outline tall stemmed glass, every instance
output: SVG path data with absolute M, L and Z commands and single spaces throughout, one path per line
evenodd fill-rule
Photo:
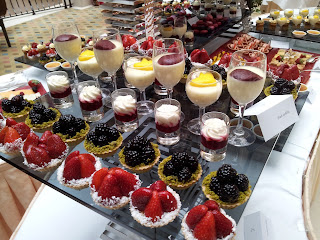
M 107 72 L 112 79 L 115 89 L 117 89 L 116 74 L 117 70 L 121 67 L 124 57 L 124 49 L 122 43 L 121 37 L 118 30 L 114 28 L 106 28 L 106 29 L 94 31 L 93 34 L 94 48 L 94 54 L 98 63 L 103 70 Z
M 53 25 L 53 35 L 54 45 L 56 50 L 61 57 L 69 62 L 70 62 L 73 72 L 73 81 L 76 86 L 78 83 L 78 78 L 76 73 L 75 64 L 76 61 L 81 52 L 81 38 L 78 31 L 77 27 L 74 22 L 60 22 L 58 23 Z
M 167 89 L 168 98 L 172 98 L 173 87 L 179 82 L 185 70 L 185 60 L 184 47 L 182 41 L 177 39 L 171 38 L 164 38 L 154 42 L 153 49 L 153 67 L 155 74 L 156 79 Z
M 251 144 L 255 141 L 255 136 L 252 131 L 242 126 L 243 122 L 243 116 L 246 105 L 254 100 L 258 97 L 262 90 L 265 82 L 266 77 L 266 73 L 267 59 L 265 54 L 259 51 L 253 50 L 241 50 L 233 53 L 230 63 L 227 78 L 227 84 L 228 90 L 231 96 L 239 105 L 239 117 L 238 126 L 230 128 L 230 133 L 228 142 L 232 145 L 240 147 L 247 146 Z

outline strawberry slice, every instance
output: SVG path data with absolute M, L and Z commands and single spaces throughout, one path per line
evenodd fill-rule
M 18 123 L 12 126 L 19 134 L 23 141 L 24 140 L 25 140 L 30 132 L 30 127 L 25 124 L 24 122 L 19 122 L 21 123 Z
M 194 50 L 192 53 L 194 54 L 190 56 L 192 57 L 190 57 L 192 62 L 200 62 L 200 55 L 201 51 L 198 49 Z
M 189 227 L 189 228 L 193 230 L 197 224 L 205 215 L 208 211 L 208 208 L 206 206 L 202 205 L 198 205 L 190 210 L 187 216 L 186 221 L 186 222 Z
M 211 211 L 207 211 L 207 212 L 202 218 L 199 223 L 198 223 L 194 229 L 193 234 L 196 239 L 201 240 L 217 239 L 216 233 L 215 224 L 215 219 L 213 214 Z
M 86 157 L 82 157 L 80 158 L 81 155 L 78 155 L 81 166 L 81 177 L 84 178 L 90 177 L 95 171 L 96 170 L 95 167 L 90 159 Z
M 225 65 L 227 67 L 229 66 L 231 59 L 231 55 L 228 54 L 224 54 L 220 60 L 219 63 L 219 65 Z
M 31 132 L 30 132 L 25 141 L 23 147 L 23 151 L 26 152 L 29 146 L 34 145 L 32 146 L 37 146 L 39 142 L 39 138 L 35 133 Z
M 161 202 L 157 191 L 153 191 L 152 194 L 152 196 L 147 205 L 144 211 L 146 217 L 150 217 L 152 221 L 152 222 L 156 222 L 159 218 L 160 219 L 163 214 L 163 212 Z
M 224 215 L 219 211 L 217 210 L 213 210 L 212 212 L 214 216 L 215 221 L 216 231 L 217 238 L 224 238 L 229 235 L 232 231 L 232 222 Z
M 147 49 L 146 50 L 152 49 L 153 47 L 153 41 L 148 41 L 147 44 Z
M 163 181 L 159 180 L 155 182 L 150 186 L 150 188 L 151 190 L 160 192 L 161 191 L 165 191 L 166 189 L 166 185 Z
M 200 57 L 199 59 L 201 64 L 203 64 L 207 63 L 210 59 L 210 58 L 206 50 L 204 49 L 202 49 L 200 53 Z
M 275 70 L 274 74 L 280 77 L 283 73 L 286 68 L 290 68 L 289 67 L 287 64 L 283 64 L 281 65 Z
M 34 164 L 40 167 L 44 166 L 46 164 L 44 163 L 49 163 L 51 160 L 48 154 L 45 149 L 41 148 L 42 147 L 34 146 L 32 145 L 25 154 L 25 156 L 29 164 Z
M 103 168 L 99 170 L 93 175 L 91 186 L 91 188 L 95 188 L 98 191 L 105 177 L 108 173 L 108 168 Z
M 62 154 L 66 149 L 66 145 L 58 135 L 54 134 L 53 135 L 48 137 L 47 142 L 49 156 L 52 158 L 56 158 L 62 155 Z
M 48 150 L 47 145 L 41 143 L 37 146 L 40 147 L 46 150 L 47 152 Z
M 86 153 L 82 154 L 79 155 L 80 161 L 82 159 L 86 159 L 91 161 L 91 163 L 95 164 L 96 162 L 96 160 L 94 156 L 90 154 Z
M 134 186 L 138 183 L 137 182 L 136 176 L 120 168 L 113 168 L 109 170 L 109 174 L 111 174 L 117 177 L 119 186 L 123 195 L 125 196 L 129 196 L 129 192 L 133 191 L 134 190 Z
M 63 173 L 63 177 L 68 181 L 75 179 L 75 180 L 80 179 L 81 179 L 81 164 L 78 156 L 75 156 L 66 163 L 64 169 Z
M 10 127 L 18 123 L 12 118 L 8 117 L 6 120 L 6 126 Z
M 123 35 L 122 38 L 122 43 L 124 48 L 126 48 L 130 47 L 130 43 L 129 43 L 127 35 Z
M 145 41 L 141 44 L 140 48 L 144 50 L 147 50 L 147 45 L 148 43 L 149 42 Z
M 16 140 L 20 138 L 20 136 L 18 132 L 13 128 L 12 127 L 8 127 L 8 130 L 4 138 L 4 143 L 12 143 Z
M 143 187 L 144 188 L 140 188 L 133 192 L 131 196 L 132 205 L 138 209 L 140 211 L 144 211 L 146 207 L 149 202 L 149 201 L 153 194 L 153 192 L 151 189 Z
M 4 140 L 5 136 L 8 131 L 9 128 L 7 126 L 3 128 L 0 132 L 0 144 L 4 144 Z
M 117 177 L 111 174 L 108 174 L 103 180 L 103 181 L 99 189 L 98 194 L 100 196 L 104 199 L 108 198 L 117 197 L 122 197 L 122 196 L 118 183 Z
M 71 159 L 76 156 L 79 156 L 80 152 L 79 151 L 75 151 L 71 153 L 67 156 L 67 157 L 65 161 L 66 164 L 70 159 Z
M 166 212 L 170 212 L 175 210 L 176 208 L 177 210 L 177 201 L 175 197 L 170 192 L 166 191 L 161 191 L 163 192 L 159 192 L 158 194 L 161 201 L 163 211 Z
M 213 200 L 208 200 L 203 204 L 207 207 L 208 207 L 209 210 L 216 210 L 220 211 L 220 208 L 217 202 Z
M 41 137 L 39 141 L 39 142 L 43 144 L 47 144 L 47 141 L 48 137 L 52 136 L 54 134 L 50 131 L 45 131 Z

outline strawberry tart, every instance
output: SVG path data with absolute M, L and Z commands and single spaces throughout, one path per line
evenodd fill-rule
M 93 173 L 101 169 L 101 164 L 100 159 L 90 154 L 86 153 L 82 154 L 81 155 L 79 151 L 75 151 L 70 154 L 58 169 L 57 176 L 58 181 L 63 185 L 77 190 L 89 187 L 88 186 Z
M 182 232 L 186 240 L 228 240 L 235 239 L 236 223 L 231 217 L 227 215 L 223 209 L 220 209 L 219 205 L 214 200 L 207 200 L 203 205 L 199 205 L 191 209 L 184 217 L 182 221 Z
M 154 183 L 147 188 L 143 187 L 135 191 L 131 194 L 130 205 L 130 209 L 132 217 L 138 222 L 142 225 L 148 227 L 152 228 L 156 228 L 164 226 L 171 222 L 176 218 L 179 213 L 181 206 L 180 198 L 178 194 L 165 184 L 163 181 L 159 180 Z
M 207 66 L 207 67 L 211 66 L 212 62 L 212 60 L 209 56 L 206 50 L 205 49 L 199 50 L 201 49 L 196 49 L 192 51 L 190 55 L 190 60 L 192 65 L 198 68 L 202 68 Z
M 93 200 L 96 204 L 102 207 L 109 209 L 118 209 L 128 204 L 130 200 L 129 196 L 132 192 L 136 190 L 141 186 L 141 182 L 138 176 L 116 167 L 117 168 L 103 168 L 98 171 L 94 173 L 90 183 L 91 193 Z
M 54 134 L 50 131 L 45 131 L 40 139 L 34 132 L 30 132 L 25 141 L 21 149 L 22 156 L 24 157 L 24 164 L 33 170 L 42 172 L 45 171 L 49 171 L 59 166 L 66 157 L 68 153 L 69 148 L 61 139 L 58 135 Z

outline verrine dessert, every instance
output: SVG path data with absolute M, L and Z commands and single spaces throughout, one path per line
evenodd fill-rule
M 160 32 L 162 36 L 162 37 L 166 38 L 170 38 L 173 34 L 173 26 L 170 24 L 164 24 L 160 26 Z
M 187 46 L 189 47 L 193 47 L 194 41 L 194 32 L 192 30 L 188 30 L 184 35 L 184 43 L 187 48 Z
M 298 15 L 294 15 L 296 16 L 293 16 L 292 20 L 293 24 L 297 27 L 300 26 L 301 23 L 303 19 L 302 16 Z
M 305 8 L 301 9 L 300 8 L 299 13 L 300 15 L 305 18 L 307 15 L 308 17 L 309 11 L 309 9 Z
M 290 18 L 293 14 L 294 13 L 293 9 L 287 9 L 284 11 L 284 15 L 288 18 Z
M 98 77 L 103 71 L 103 70 L 98 63 L 95 57 L 94 52 L 93 50 L 84 50 L 80 55 L 77 62 L 79 67 L 81 71 L 90 76 L 94 78 L 94 80 L 98 81 Z
M 184 17 L 177 17 L 174 22 L 174 27 L 172 36 L 173 35 L 174 37 L 178 37 L 180 40 L 186 32 L 187 30 L 187 25 L 186 18 Z
M 272 9 L 270 12 L 270 16 L 275 19 L 279 17 L 280 15 L 280 10 L 276 9 Z

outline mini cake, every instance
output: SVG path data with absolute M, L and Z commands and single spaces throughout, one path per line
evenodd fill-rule
M 60 183 L 65 186 L 78 190 L 89 187 L 88 186 L 93 173 L 101 169 L 101 164 L 100 159 L 90 154 L 82 154 L 81 155 L 79 151 L 75 151 L 70 154 L 58 169 L 57 174 L 57 178 Z
M 1 113 L 6 117 L 10 117 L 16 119 L 21 119 L 21 120 L 25 118 L 29 112 L 33 103 L 32 101 L 28 101 L 24 99 L 22 95 L 17 95 L 13 97 L 12 96 L 11 100 L 7 99 L 2 99 L 1 105 L 2 107 L 3 112 Z
M 143 187 L 135 191 L 131 194 L 130 205 L 130 209 L 132 217 L 138 222 L 142 225 L 147 227 L 154 228 L 161 227 L 166 225 L 174 220 L 179 213 L 181 206 L 180 198 L 178 194 L 169 187 L 165 185 L 164 181 L 157 181 L 147 188 Z
M 65 115 L 61 116 L 59 120 L 52 125 L 53 133 L 59 135 L 64 142 L 69 143 L 76 144 L 82 141 L 88 133 L 90 129 L 90 127 L 84 120 L 80 118 L 76 118 L 72 115 L 68 114 L 69 115 Z
M 94 202 L 98 205 L 105 208 L 110 209 L 118 209 L 128 204 L 130 200 L 129 196 L 130 196 L 132 192 L 136 190 L 141 186 L 141 182 L 138 176 L 134 174 L 128 172 L 120 168 L 112 168 L 110 169 L 106 168 L 102 168 L 102 169 L 94 173 L 90 183 L 91 193 Z
M 40 130 L 44 131 L 50 129 L 56 121 L 58 121 L 61 115 L 61 114 L 58 109 L 52 108 L 47 108 L 43 105 L 38 102 L 33 105 L 33 106 L 29 113 L 28 117 L 26 118 L 25 123 L 31 128 L 36 131 Z
M 224 240 L 228 240 L 235 239 L 236 229 L 236 223 L 231 217 L 227 215 L 223 209 L 220 209 L 219 205 L 214 200 L 207 200 L 203 205 L 199 205 L 191 209 L 184 217 L 182 221 L 181 228 L 183 234 L 186 240 L 217 240 L 215 239 Z
M 31 45 L 25 45 L 22 47 L 22 51 L 23 51 L 25 57 L 27 57 L 27 54 L 30 49 L 31 51 Z
M 193 156 L 189 156 L 187 153 L 183 152 L 181 153 L 174 153 L 173 155 L 166 158 L 159 164 L 158 170 L 158 174 L 161 180 L 171 187 L 175 189 L 184 189 L 188 188 L 198 181 L 202 174 L 202 170 L 201 166 Z
M 43 133 L 40 139 L 35 133 L 31 132 L 27 137 L 21 149 L 22 156 L 24 157 L 24 164 L 30 168 L 36 171 L 40 171 L 40 172 L 53 170 L 55 168 L 59 166 L 66 157 L 68 153 L 69 148 L 61 139 L 58 135 L 54 134 L 53 135 L 51 131 L 47 131 Z
M 256 30 L 259 31 L 263 31 L 264 26 L 264 22 L 260 17 L 256 22 Z
M 271 30 L 275 30 L 277 25 L 277 20 L 273 19 L 269 20 L 269 29 Z
M 22 146 L 23 142 L 27 137 L 30 132 L 30 129 L 24 122 L 18 123 L 13 119 L 11 118 L 7 118 L 5 122 L 6 126 L 4 126 L 0 132 L 0 152 L 2 152 L 6 154 L 13 155 L 19 154 L 21 146 Z
M 119 153 L 119 160 L 122 165 L 127 168 L 136 173 L 141 173 L 149 171 L 160 159 L 160 151 L 157 144 L 155 144 L 137 135 L 134 139 L 130 140 L 127 144 Z
M 202 189 L 206 197 L 219 203 L 220 206 L 225 209 L 232 209 L 246 202 L 249 198 L 251 194 L 251 187 L 248 179 L 246 175 L 242 174 L 238 174 L 236 170 L 232 168 L 230 164 L 223 164 L 218 170 L 212 172 L 204 178 L 202 185 Z
M 107 124 L 105 123 L 101 123 L 96 126 L 94 130 L 89 133 L 86 138 L 84 144 L 85 149 L 89 152 L 95 155 L 103 157 L 110 156 L 114 154 L 121 145 L 123 140 L 122 136 L 118 130 L 114 128 L 109 128 Z
M 37 45 L 37 50 L 40 54 L 46 52 L 46 48 L 47 50 L 45 43 L 44 45 L 42 41 L 41 43 Z

